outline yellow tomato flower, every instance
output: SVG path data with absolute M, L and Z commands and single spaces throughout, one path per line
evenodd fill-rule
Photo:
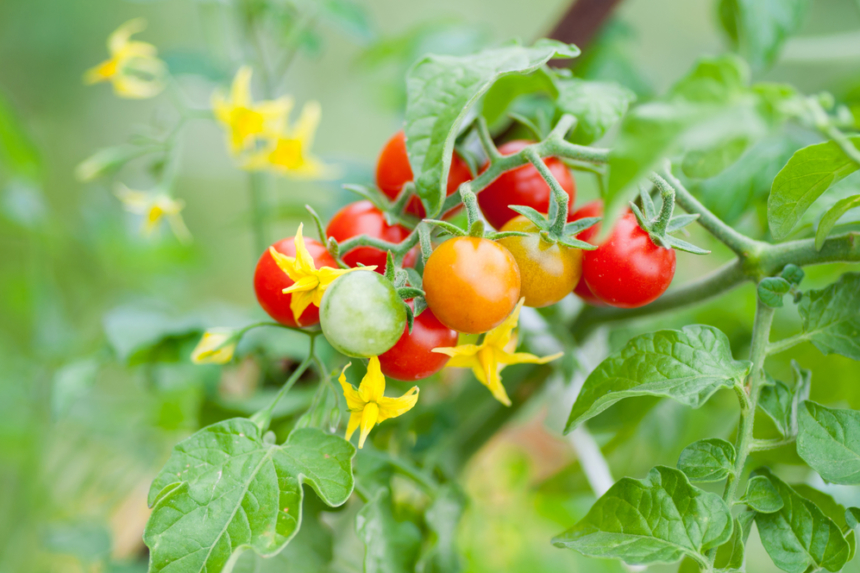
M 445 354 L 452 358 L 446 366 L 453 367 L 472 368 L 476 378 L 488 388 L 496 399 L 506 406 L 510 406 L 511 402 L 501 382 L 501 370 L 508 365 L 523 363 L 532 363 L 543 364 L 561 357 L 564 353 L 558 353 L 550 356 L 540 357 L 527 353 L 514 352 L 517 345 L 517 337 L 514 333 L 525 298 L 521 298 L 514 310 L 501 325 L 486 333 L 483 341 L 480 345 L 468 344 L 451 347 L 434 348 L 433 352 Z
M 139 18 L 125 23 L 110 35 L 107 43 L 110 59 L 87 71 L 84 76 L 85 83 L 90 84 L 106 81 L 112 82 L 116 94 L 122 97 L 139 99 L 152 97 L 161 92 L 164 86 L 163 80 L 166 70 L 164 63 L 158 58 L 156 47 L 149 43 L 131 40 L 131 36 L 146 28 L 146 20 Z
M 227 129 L 229 133 L 230 150 L 235 155 L 244 150 L 259 137 L 265 134 L 274 134 L 287 116 L 293 105 L 292 99 L 287 97 L 276 100 L 253 103 L 250 86 L 252 71 L 250 67 L 244 66 L 238 70 L 231 87 L 229 98 L 225 98 L 221 92 L 216 91 L 212 99 L 213 111 L 215 116 Z
M 307 249 L 302 234 L 304 224 L 300 224 L 295 237 L 296 257 L 287 256 L 270 247 L 269 252 L 280 269 L 286 273 L 295 284 L 282 290 L 283 294 L 292 294 L 290 306 L 295 320 L 299 322 L 299 318 L 306 308 L 312 304 L 319 307 L 323 296 L 327 288 L 335 279 L 344 274 L 358 270 L 371 271 L 375 270 L 376 266 L 354 268 L 350 269 L 336 269 L 328 267 L 322 267 L 316 270 L 313 258 Z
M 399 398 L 384 397 L 385 385 L 385 379 L 381 371 L 378 356 L 370 357 L 366 374 L 357 390 L 346 381 L 345 371 L 352 363 L 346 365 L 338 379 L 343 389 L 350 415 L 345 438 L 349 440 L 357 428 L 361 427 L 359 442 L 359 448 L 362 448 L 369 433 L 373 427 L 388 419 L 398 417 L 413 408 L 417 402 L 419 390 L 416 385 Z
M 204 332 L 203 336 L 193 351 L 191 355 L 192 362 L 199 364 L 226 364 L 232 359 L 238 343 L 235 330 L 230 328 L 213 328 Z
M 186 243 L 191 240 L 191 235 L 182 219 L 181 212 L 184 207 L 184 201 L 175 199 L 164 193 L 151 193 L 132 190 L 120 184 L 115 192 L 127 211 L 144 216 L 143 231 L 146 236 L 150 235 L 162 220 L 166 219 L 174 234 L 181 242 Z
M 310 152 L 314 137 L 321 115 L 321 108 L 318 102 L 313 101 L 305 104 L 295 125 L 290 125 L 285 116 L 279 128 L 261 149 L 250 154 L 243 167 L 251 170 L 270 169 L 280 173 L 298 178 L 316 179 L 333 178 L 338 176 L 338 170 L 324 164 Z

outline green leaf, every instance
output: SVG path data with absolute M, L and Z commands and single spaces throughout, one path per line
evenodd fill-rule
M 569 113 L 577 118 L 577 125 L 570 137 L 579 143 L 588 145 L 601 137 L 626 114 L 629 106 L 636 98 L 635 94 L 626 88 L 613 82 L 588 81 L 574 78 L 557 79 L 558 96 L 555 103 L 561 113 Z
M 783 269 L 780 275 L 790 283 L 795 286 L 799 286 L 805 276 L 804 271 L 799 266 L 792 264 L 788 264 Z
M 812 203 L 834 184 L 860 168 L 856 163 L 847 156 L 835 142 L 828 141 L 805 147 L 795 152 L 774 180 L 768 200 L 768 221 L 771 232 L 776 240 L 784 239 L 789 234 Z M 860 145 L 860 135 L 848 139 L 856 146 Z
M 860 206 L 860 195 L 846 198 L 839 201 L 828 210 L 822 217 L 818 225 L 815 236 L 815 244 L 816 250 L 821 250 L 828 236 L 835 225 L 842 216 L 849 211 Z
M 797 453 L 828 482 L 846 485 L 854 485 L 860 483 L 860 412 L 846 409 L 830 409 L 810 401 L 802 403 L 799 413 L 799 431 L 797 439 Z
M 782 307 L 784 303 L 782 298 L 791 290 L 791 285 L 788 281 L 781 277 L 768 277 L 759 282 L 757 289 L 758 297 L 763 303 L 772 308 Z
M 855 529 L 860 523 L 860 508 L 851 507 L 846 510 L 845 514 L 845 518 L 847 523 L 850 528 Z
M 738 502 L 748 505 L 752 509 L 760 513 L 773 513 L 783 508 L 783 501 L 779 493 L 766 476 L 759 475 L 753 477 L 748 481 L 746 492 Z
M 481 113 L 491 128 L 495 127 L 504 120 L 511 105 L 517 97 L 530 94 L 544 93 L 555 99 L 558 94 L 555 77 L 549 70 L 540 67 L 532 73 L 527 75 L 509 75 L 501 78 L 493 84 L 484 97 L 481 109 Z
M 483 51 L 474 55 L 462 57 L 435 55 L 426 56 L 415 64 L 407 75 L 407 100 L 405 129 L 408 155 L 415 179 L 417 193 L 424 203 L 430 216 L 437 214 L 446 195 L 445 190 L 454 143 L 458 130 L 474 104 L 498 79 L 511 74 L 527 74 L 535 71 L 552 58 L 572 58 L 579 54 L 578 48 L 550 40 L 540 40 L 531 47 L 515 45 Z
M 687 177 L 704 179 L 716 176 L 739 159 L 750 144 L 750 140 L 745 136 L 741 135 L 707 149 L 693 149 L 687 152 L 682 160 L 681 169 Z
M 678 462 L 678 468 L 686 474 L 692 482 L 710 482 L 722 480 L 734 471 L 735 455 L 735 450 L 732 444 L 722 439 L 712 438 L 695 442 L 687 447 L 681 452 Z
M 767 67 L 775 61 L 785 40 L 799 29 L 808 10 L 809 0 L 721 0 L 719 4 L 719 14 L 724 30 L 736 49 L 749 61 L 757 71 Z
M 432 561 L 437 571 L 448 573 L 455 573 L 461 569 L 459 556 L 456 545 L 457 526 L 464 511 L 466 499 L 462 491 L 452 485 L 445 485 L 439 489 L 432 504 L 427 510 L 425 515 L 427 524 L 435 536 L 435 542 L 432 552 Z
M 745 361 L 735 361 L 732 357 L 729 342 L 725 334 L 711 326 L 691 325 L 679 331 L 665 330 L 639 336 L 629 341 L 622 350 L 609 357 L 588 376 L 573 407 L 566 426 L 565 433 L 572 431 L 577 425 L 601 412 L 619 400 L 627 397 L 648 395 L 670 398 L 697 409 L 721 387 L 731 387 L 746 375 L 750 364 Z
M 784 502 L 783 509 L 773 513 L 756 513 L 756 522 L 762 543 L 774 563 L 781 569 L 790 573 L 803 573 L 809 569 L 823 568 L 829 571 L 839 571 L 847 561 L 850 551 L 850 546 L 843 536 L 840 528 L 813 503 L 802 497 L 790 487 L 764 467 L 755 471 L 753 475 L 761 475 L 770 480 Z
M 755 512 L 749 511 L 744 511 L 735 518 L 732 535 L 728 542 L 722 545 L 718 548 L 714 563 L 715 570 L 722 571 L 743 571 L 745 550 L 745 546 L 747 542 L 755 516 Z
M 784 436 L 790 435 L 792 426 L 793 394 L 790 388 L 782 382 L 774 379 L 771 384 L 762 388 L 758 403 L 758 407 L 771 418 L 780 434 Z
M 364 573 L 405 573 L 414 571 L 421 543 L 421 533 L 415 524 L 409 521 L 396 521 L 392 513 L 390 493 L 383 487 L 358 513 L 356 519 L 356 530 L 365 545 Z
M 205 327 L 201 319 L 192 315 L 180 315 L 168 308 L 154 305 L 136 303 L 115 308 L 104 315 L 103 326 L 108 342 L 115 352 L 120 361 L 133 365 L 153 361 L 165 356 L 177 360 L 173 348 L 186 339 L 196 337 Z
M 27 130 L 21 121 L 11 102 L 0 94 L 0 166 L 10 178 L 20 178 L 31 181 L 39 179 L 41 172 L 41 157 Z
M 310 428 L 295 430 L 281 446 L 264 439 L 261 431 L 251 420 L 236 418 L 208 426 L 178 444 L 164 468 L 154 480 L 147 501 L 153 509 L 144 533 L 144 541 L 150 549 L 150 571 L 193 572 L 220 571 L 240 549 L 250 548 L 262 556 L 271 556 L 281 551 L 297 532 L 301 522 L 303 483 L 310 485 L 328 506 L 340 506 L 350 497 L 353 487 L 351 463 L 356 448 L 341 438 Z
M 705 492 L 691 485 L 683 473 L 673 468 L 658 466 L 643 481 L 625 477 L 611 487 L 596 503 L 580 522 L 553 540 L 554 545 L 573 549 L 587 556 L 619 559 L 629 564 L 638 565 L 675 562 L 687 555 L 701 563 L 706 563 L 705 554 L 709 549 L 723 544 L 731 537 L 733 527 L 731 513 L 723 500 L 716 494 Z
M 839 280 L 823 289 L 807 291 L 798 307 L 802 322 L 804 336 L 810 340 L 823 354 L 837 353 L 855 360 L 860 360 L 860 273 L 846 273 L 841 276 Z
M 791 486 L 797 494 L 813 503 L 830 519 L 840 528 L 849 546 L 849 553 L 848 562 L 852 559 L 856 550 L 856 544 L 855 533 L 848 522 L 848 516 L 845 508 L 837 502 L 829 495 L 805 484 L 797 484 Z
M 750 110 L 756 98 L 746 97 L 750 92 L 745 86 L 749 73 L 745 63 L 735 56 L 726 55 L 713 58 L 701 58 L 689 73 L 674 86 L 666 100 L 652 102 L 633 108 L 622 121 L 617 141 L 610 156 L 610 175 L 605 197 L 607 220 L 612 221 L 619 210 L 635 192 L 637 182 L 675 147 L 685 142 L 687 147 L 695 149 L 708 149 L 719 146 L 752 130 L 758 131 L 760 122 Z

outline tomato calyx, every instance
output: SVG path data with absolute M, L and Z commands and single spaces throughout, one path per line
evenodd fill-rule
M 398 268 L 395 263 L 391 251 L 387 251 L 387 256 L 384 277 L 392 283 L 405 308 L 406 312 L 408 331 L 411 335 L 413 330 L 415 317 L 421 314 L 427 307 L 424 297 L 425 293 L 421 288 L 421 276 L 413 269 Z M 413 307 L 408 304 L 409 300 L 413 300 Z
M 653 182 L 661 194 L 662 204 L 658 213 L 650 192 L 650 187 L 644 187 L 640 189 L 640 199 L 641 207 L 631 200 L 629 205 L 640 227 L 647 232 L 652 242 L 662 248 L 679 250 L 699 255 L 705 255 L 711 252 L 670 235 L 670 233 L 680 230 L 699 218 L 699 214 L 688 214 L 673 216 L 675 197 L 675 190 L 667 181 L 659 177 L 653 177 Z

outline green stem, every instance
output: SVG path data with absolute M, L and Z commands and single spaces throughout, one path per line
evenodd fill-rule
M 485 120 L 483 116 L 479 116 L 476 123 L 476 130 L 481 144 L 491 163 L 502 157 L 494 143 Z
M 823 130 L 826 135 L 835 142 L 846 155 L 860 167 L 860 151 L 839 128 L 829 123 Z
M 310 337 L 310 345 L 307 357 L 294 371 L 268 406 L 254 414 L 250 419 L 264 432 L 268 429 L 274 409 L 285 394 L 286 395 L 295 383 L 301 376 L 310 364 L 314 356 L 314 346 L 316 335 Z
M 760 451 L 764 451 L 774 449 L 794 443 L 796 440 L 796 436 L 787 436 L 789 437 L 763 440 L 754 439 L 749 450 L 753 452 Z
M 563 190 L 553 174 L 534 149 L 527 148 L 526 156 L 529 161 L 537 170 L 541 176 L 550 188 L 552 193 L 548 216 L 550 223 L 550 232 L 557 237 L 561 236 L 567 220 L 569 197 L 567 193 Z
M 251 218 L 254 237 L 254 242 L 255 256 L 259 256 L 265 251 L 269 244 L 267 235 L 266 198 L 268 178 L 264 173 L 257 171 L 249 172 L 249 190 L 251 206 Z
M 809 339 L 809 334 L 803 333 L 769 344 L 767 351 L 768 355 L 780 353 L 793 347 Z

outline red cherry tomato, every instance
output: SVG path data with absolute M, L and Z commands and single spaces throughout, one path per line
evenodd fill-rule
M 307 307 L 300 317 L 297 324 L 290 308 L 292 294 L 283 294 L 281 290 L 295 284 L 284 271 L 280 269 L 267 249 L 260 258 L 257 264 L 254 276 L 254 287 L 257 299 L 261 307 L 277 322 L 294 327 L 298 326 L 305 327 L 319 323 L 319 308 L 313 304 Z M 338 268 L 338 264 L 322 244 L 312 239 L 304 238 L 305 245 L 312 257 L 316 268 L 327 267 Z M 296 250 L 293 236 L 272 244 L 275 250 L 285 255 L 292 257 L 296 257 Z
M 335 214 L 327 226 L 326 235 L 342 242 L 350 238 L 363 234 L 393 243 L 399 243 L 409 235 L 409 230 L 400 225 L 390 225 L 385 221 L 384 214 L 369 201 L 359 201 L 348 205 Z M 368 266 L 376 266 L 376 272 L 384 274 L 386 263 L 386 252 L 373 247 L 356 247 L 340 257 L 349 267 L 358 267 L 359 263 Z M 404 256 L 403 266 L 409 267 L 413 266 L 417 259 L 417 249 L 413 249 Z
M 450 360 L 446 355 L 432 352 L 433 348 L 457 346 L 458 332 L 443 325 L 428 307 L 415 319 L 412 333 L 408 333 L 408 325 L 404 330 L 403 335 L 393 347 L 379 356 L 380 366 L 384 375 L 403 381 L 415 381 L 428 377 L 437 372 Z
M 674 250 L 660 247 L 653 243 L 647 232 L 640 228 L 634 214 L 628 211 L 617 222 L 608 240 L 593 251 L 585 251 L 583 266 L 583 278 L 594 295 L 605 302 L 617 307 L 632 308 L 643 306 L 657 299 L 668 287 L 674 276 L 676 264 L 676 256 Z
M 391 199 L 395 200 L 406 183 L 413 180 L 413 175 L 407 154 L 405 133 L 401 130 L 394 135 L 385 145 L 379 157 L 376 172 L 377 185 L 383 193 Z M 447 187 L 447 195 L 454 193 L 462 183 L 472 179 L 472 175 L 466 162 L 454 151 L 449 172 Z M 414 195 L 409 201 L 405 209 L 406 213 L 422 218 L 426 215 L 425 210 L 419 199 Z
M 603 201 L 599 199 L 587 203 L 572 212 L 568 216 L 568 222 L 572 222 L 583 218 L 596 217 L 601 217 L 603 214 Z M 573 292 L 585 302 L 594 306 L 605 306 L 605 303 L 596 297 L 591 291 L 582 276 L 573 290 Z M 600 223 L 588 228 L 577 234 L 576 238 L 583 241 L 590 242 L 590 239 L 598 233 L 600 228 Z
M 499 229 L 512 218 L 519 215 L 510 209 L 508 205 L 522 205 L 531 207 L 544 214 L 549 210 L 551 191 L 547 184 L 533 165 L 526 165 L 504 173 L 478 194 L 478 201 L 485 218 L 495 229 Z M 573 204 L 575 197 L 575 182 L 570 172 L 561 160 L 550 157 L 543 160 L 563 189 L 570 197 L 569 204 Z M 500 146 L 499 151 L 504 155 L 512 155 L 535 142 L 525 140 L 514 140 Z M 482 172 L 487 169 L 488 163 L 482 168 Z

